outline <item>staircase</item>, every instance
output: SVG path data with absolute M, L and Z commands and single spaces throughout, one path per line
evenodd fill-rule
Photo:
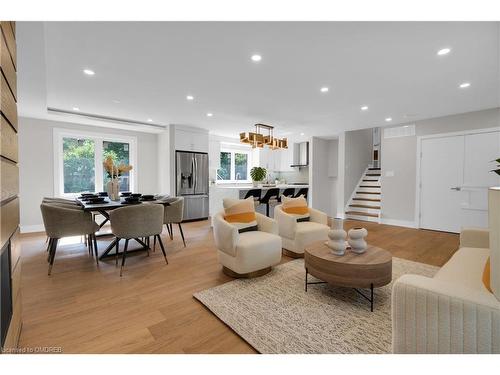
M 346 207 L 345 214 L 345 219 L 361 220 L 366 221 L 379 222 L 381 209 L 381 172 L 380 168 L 368 167 L 355 189 Z

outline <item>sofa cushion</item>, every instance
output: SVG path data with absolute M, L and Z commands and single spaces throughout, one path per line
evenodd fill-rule
M 487 292 L 486 288 L 482 281 L 482 276 L 485 265 L 490 253 L 489 249 L 479 248 L 473 248 L 463 247 L 456 251 L 454 255 L 450 259 L 436 274 L 433 278 L 440 280 L 452 282 L 458 286 L 463 286 L 472 289 Z
M 240 199 L 223 198 L 224 215 L 224 219 L 229 223 L 237 228 L 240 233 L 248 231 L 257 230 L 257 223 L 255 213 L 255 208 L 253 198 L 249 197 L 250 198 L 239 200 Z

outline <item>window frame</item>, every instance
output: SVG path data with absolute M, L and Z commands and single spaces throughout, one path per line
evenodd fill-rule
M 129 162 L 134 168 L 130 171 L 129 182 L 129 186 L 132 191 L 137 191 L 138 172 L 137 167 L 137 137 L 85 131 L 74 130 L 59 128 L 54 128 L 53 133 L 54 169 L 54 197 L 64 197 L 69 198 L 78 196 L 81 193 L 64 193 L 64 174 L 63 151 L 63 138 L 80 138 L 94 140 L 95 150 L 94 164 L 95 178 L 95 188 L 97 192 L 102 191 L 100 187 L 104 185 L 103 150 L 103 142 L 120 142 L 129 144 Z
M 243 183 L 247 184 L 252 182 L 250 175 L 250 171 L 252 167 L 252 149 L 240 146 L 241 145 L 233 146 L 228 144 L 224 144 L 226 145 L 221 145 L 218 155 L 219 159 L 222 152 L 231 154 L 230 161 L 231 161 L 230 170 L 230 180 L 222 180 L 216 179 L 216 185 L 217 184 L 226 184 Z M 235 169 L 236 168 L 235 161 L 235 154 L 238 153 L 247 155 L 247 180 L 236 180 L 235 177 L 236 174 Z M 216 177 L 217 179 L 217 171 L 216 173 Z

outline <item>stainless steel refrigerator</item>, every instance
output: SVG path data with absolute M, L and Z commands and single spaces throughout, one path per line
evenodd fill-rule
M 198 220 L 208 218 L 209 212 L 209 173 L 208 154 L 194 152 L 176 151 L 176 196 L 184 196 L 184 220 Z

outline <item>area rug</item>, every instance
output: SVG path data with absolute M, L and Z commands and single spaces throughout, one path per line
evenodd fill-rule
M 326 284 L 309 285 L 307 293 L 303 290 L 305 273 L 303 259 L 298 259 L 278 266 L 265 276 L 253 279 L 239 279 L 193 294 L 197 299 L 260 353 L 391 353 L 391 293 L 392 283 L 384 287 L 376 288 L 374 293 L 375 299 L 374 311 L 370 312 L 369 302 L 350 288 L 333 287 Z M 393 281 L 404 274 L 418 274 L 431 277 L 437 272 L 437 267 L 393 257 Z M 309 281 L 315 281 L 311 275 Z

